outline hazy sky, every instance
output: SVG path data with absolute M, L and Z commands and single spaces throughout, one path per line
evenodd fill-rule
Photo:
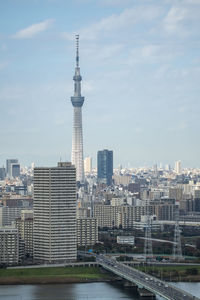
M 80 62 L 82 78 L 82 93 L 85 98 L 83 112 L 84 156 L 92 156 L 95 164 L 97 151 L 106 148 L 114 151 L 114 165 L 133 166 L 153 165 L 160 162 L 174 164 L 174 160 L 181 160 L 184 166 L 200 166 L 200 0 L 37 0 L 7 0 L 0 2 L 0 149 L 0 165 L 5 164 L 5 158 L 18 158 L 22 164 L 30 165 L 33 160 L 38 165 L 55 165 L 60 158 L 70 160 L 71 154 L 72 124 L 73 110 L 70 99 L 73 94 L 73 80 L 75 61 L 75 49 L 74 34 L 80 34 Z

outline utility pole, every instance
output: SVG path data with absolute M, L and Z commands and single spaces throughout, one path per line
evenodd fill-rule
M 149 200 L 146 200 L 146 217 L 145 234 L 144 251 L 145 258 L 146 264 L 149 259 L 151 261 L 153 257 L 152 245 L 151 232 L 151 226 L 150 209 Z
M 183 260 L 182 251 L 181 243 L 181 239 L 179 223 L 179 208 L 176 204 L 175 208 L 175 212 L 174 216 L 175 220 L 174 239 L 173 252 L 173 259 L 177 261 L 179 261 Z

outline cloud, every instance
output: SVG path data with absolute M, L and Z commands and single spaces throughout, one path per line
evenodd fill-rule
M 144 46 L 136 48 L 130 51 L 130 57 L 128 63 L 142 63 L 146 64 L 163 63 L 165 64 L 171 61 L 182 54 L 181 50 L 177 46 L 173 45 L 159 44 L 148 44 Z
M 164 29 L 169 33 L 171 33 L 176 32 L 181 30 L 182 23 L 185 19 L 187 17 L 187 13 L 188 13 L 186 8 L 184 7 L 172 7 L 168 13 L 164 20 Z
M 94 60 L 96 62 L 100 63 L 105 62 L 109 59 L 113 59 L 114 56 L 120 54 L 124 48 L 124 45 L 122 44 L 111 44 L 105 45 L 107 44 L 101 45 L 101 51 L 99 51 L 99 47 L 100 47 L 98 43 L 94 43 L 89 47 L 85 47 L 82 52 L 84 57 L 83 58 L 83 59 L 89 57 L 90 57 L 90 60 Z
M 152 5 L 147 7 L 142 6 L 134 7 L 129 9 L 125 9 L 119 14 L 114 14 L 108 17 L 102 19 L 98 22 L 94 23 L 89 26 L 79 30 L 75 32 L 70 32 L 72 33 L 66 32 L 62 33 L 61 36 L 62 37 L 69 40 L 73 40 L 75 34 L 79 33 L 82 39 L 89 40 L 93 40 L 97 39 L 100 35 L 104 35 L 109 34 L 113 31 L 117 31 L 124 28 L 129 28 L 138 23 L 146 21 L 151 21 L 159 16 L 161 12 L 161 7 Z
M 172 6 L 165 17 L 163 21 L 163 26 L 165 31 L 169 34 L 178 34 L 181 36 L 187 36 L 191 34 L 194 34 L 199 31 L 194 30 L 194 28 L 199 28 L 200 22 L 200 15 L 199 4 L 200 4 L 199 0 L 197 1 L 199 2 L 192 0 L 186 0 L 182 2 L 177 2 L 177 4 Z M 198 3 L 198 8 L 197 6 Z
M 44 21 L 39 23 L 33 24 L 30 26 L 17 32 L 16 34 L 12 36 L 12 38 L 17 39 L 25 39 L 34 37 L 36 35 L 41 32 L 46 30 L 51 27 L 51 26 L 54 21 L 54 19 L 48 19 Z

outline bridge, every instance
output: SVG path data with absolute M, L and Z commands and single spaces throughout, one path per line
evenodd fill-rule
M 96 261 L 105 269 L 135 284 L 141 288 L 144 288 L 155 294 L 160 296 L 167 300 L 200 300 L 200 298 L 196 297 L 185 291 L 179 288 L 178 288 L 171 284 L 163 281 L 152 276 L 135 269 L 129 266 L 127 266 L 122 263 L 118 262 L 115 260 L 107 257 L 103 255 L 96 255 Z

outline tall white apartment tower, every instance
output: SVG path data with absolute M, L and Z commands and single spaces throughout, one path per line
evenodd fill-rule
M 76 260 L 77 255 L 76 226 L 76 171 L 74 166 L 70 163 L 60 162 L 57 167 L 41 167 L 34 169 L 34 218 L 33 241 L 33 256 L 35 261 L 54 263 L 67 262 Z
M 83 152 L 83 143 L 82 122 L 82 106 L 84 102 L 84 97 L 81 96 L 81 82 L 82 78 L 80 74 L 79 59 L 79 37 L 80 36 L 76 35 L 76 61 L 75 74 L 73 78 L 74 82 L 74 96 L 71 97 L 71 101 L 74 108 L 73 125 L 72 146 L 72 153 L 71 158 L 72 164 L 74 164 L 76 168 L 76 180 L 83 184 L 84 180 L 84 173 Z
M 180 161 L 176 161 L 175 164 L 175 171 L 177 174 L 181 174 L 181 161 L 179 160 Z
M 88 174 L 92 172 L 92 158 L 90 157 L 86 157 L 84 160 L 84 168 L 85 174 Z

